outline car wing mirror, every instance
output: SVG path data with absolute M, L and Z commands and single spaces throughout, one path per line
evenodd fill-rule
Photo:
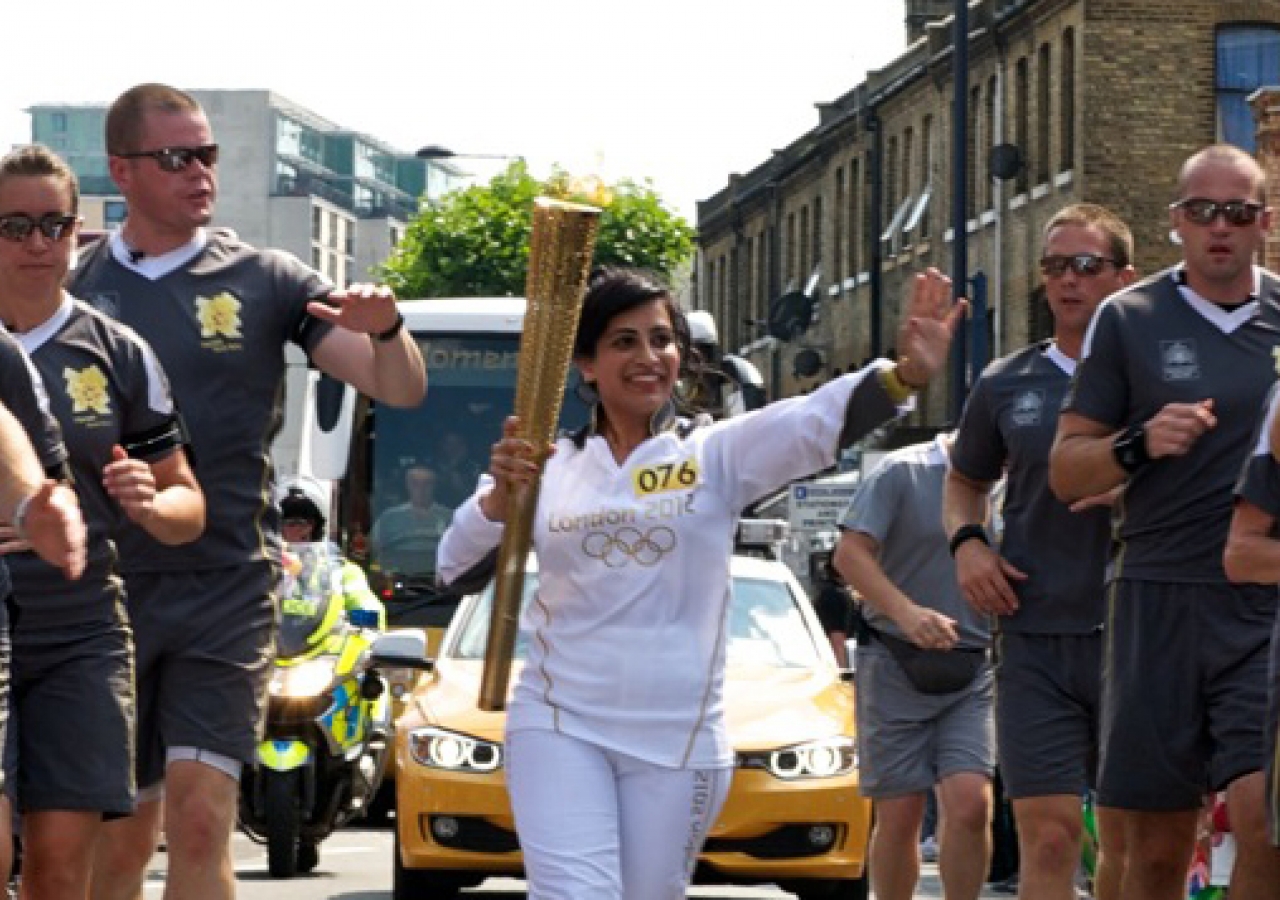
M 402 629 L 392 631 L 382 635 L 375 640 L 370 649 L 370 657 L 376 665 L 384 667 L 405 667 L 428 671 L 434 669 L 434 663 L 427 655 L 427 641 L 425 633 L 420 629 Z

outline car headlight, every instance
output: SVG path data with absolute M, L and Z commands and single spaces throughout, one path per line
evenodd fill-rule
M 492 772 L 500 768 L 503 762 L 503 744 L 473 738 L 462 734 L 433 727 L 424 727 L 411 730 L 408 736 L 408 745 L 414 759 L 422 765 L 452 771 L 482 773 Z
M 298 698 L 318 696 L 329 688 L 333 682 L 336 658 L 332 657 L 321 657 L 293 666 L 276 666 L 273 670 L 270 685 L 270 694 L 277 697 L 288 698 Z
M 739 754 L 739 767 L 763 769 L 779 779 L 788 780 L 835 777 L 845 775 L 853 771 L 857 765 L 857 756 L 855 743 L 851 738 L 840 736 L 767 751 L 753 751 Z

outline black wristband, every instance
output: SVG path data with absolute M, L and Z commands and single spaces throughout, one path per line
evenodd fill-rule
M 954 557 L 959 547 L 964 543 L 970 540 L 977 539 L 990 547 L 990 539 L 983 525 L 971 523 L 960 527 L 950 538 L 949 547 L 950 554 Z
M 371 333 L 372 340 L 382 343 L 386 343 L 392 340 L 399 334 L 403 327 L 405 322 L 403 315 L 397 309 L 397 317 L 393 325 L 383 332 Z
M 1118 465 L 1128 474 L 1133 474 L 1153 461 L 1149 455 L 1146 440 L 1145 423 L 1139 422 L 1129 426 L 1117 435 L 1112 442 L 1113 455 Z

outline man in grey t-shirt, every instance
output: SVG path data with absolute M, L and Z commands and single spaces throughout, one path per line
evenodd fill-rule
M 962 590 L 975 608 L 998 617 L 999 636 L 996 675 L 996 717 L 1001 778 L 1018 822 L 1021 893 L 1039 900 L 1073 900 L 1083 825 L 1081 796 L 1094 785 L 1097 753 L 1105 569 L 1110 547 L 1110 514 L 1104 503 L 1069 508 L 1050 493 L 1047 468 L 1061 404 L 1078 360 L 1091 316 L 1104 298 L 1133 282 L 1131 230 L 1110 211 L 1093 204 L 1073 204 L 1059 211 L 1045 227 L 1041 261 L 1046 299 L 1054 320 L 1053 337 L 991 363 L 973 386 L 958 428 L 944 500 L 944 519 Z M 1094 887 L 1098 900 L 1117 900 L 1122 863 L 1117 842 L 1122 827 L 1114 810 L 1099 808 L 1100 857 Z M 984 526 L 992 490 L 1001 477 L 1007 478 L 1002 509 L 1004 528 L 997 548 Z
M 876 815 L 868 858 L 873 890 L 878 900 L 910 900 L 918 879 L 920 830 L 928 792 L 934 789 L 942 811 L 939 841 L 946 850 L 940 872 L 947 898 L 976 900 L 986 877 L 991 853 L 991 778 L 994 770 L 993 677 L 985 655 L 991 638 L 987 617 L 971 607 L 961 594 L 942 525 L 941 506 L 949 439 L 940 436 L 936 441 L 891 452 L 860 484 L 840 524 L 842 534 L 834 555 L 835 568 L 862 599 L 865 624 L 857 645 L 856 686 L 861 792 L 873 800 Z
M 1056 496 L 1068 503 L 1124 485 L 1106 634 L 1099 803 L 1126 810 L 1129 849 L 1121 894 L 1127 900 L 1181 899 L 1205 794 L 1225 790 L 1238 851 L 1230 886 L 1232 900 L 1274 899 L 1280 879 L 1280 853 L 1268 845 L 1263 810 L 1268 653 L 1275 610 L 1275 588 L 1229 583 L 1222 562 L 1237 477 L 1249 449 L 1258 411 L 1275 376 L 1275 352 L 1280 340 L 1280 281 L 1252 264 L 1270 225 L 1263 172 L 1251 155 L 1222 144 L 1195 153 L 1183 166 L 1170 212 L 1185 261 L 1105 301 L 1094 317 L 1051 453 L 1050 480 Z

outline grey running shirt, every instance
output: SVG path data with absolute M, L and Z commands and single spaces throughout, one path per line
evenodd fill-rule
M 946 458 L 937 441 L 909 446 L 891 453 L 861 482 L 840 523 L 842 529 L 866 533 L 879 543 L 879 563 L 889 580 L 918 605 L 941 612 L 956 621 L 960 648 L 986 648 L 991 640 L 988 619 L 971 608 L 960 592 L 941 517 L 943 484 L 946 474 Z M 899 628 L 887 617 L 865 604 L 864 612 L 873 628 L 906 638 Z
M 57 607 L 93 608 L 99 601 L 114 602 L 114 593 L 103 595 L 102 582 L 111 575 L 115 560 L 114 537 L 130 523 L 121 506 L 106 493 L 102 471 L 112 458 L 112 447 L 119 444 L 132 456 L 153 462 L 170 454 L 183 443 L 168 384 L 153 352 L 130 330 L 66 295 L 62 307 L 44 324 L 17 337 L 43 378 L 51 411 L 60 424 L 70 458 L 74 482 L 89 533 L 87 567 L 80 581 L 69 583 L 60 571 L 29 554 L 15 558 L 12 571 L 19 605 L 39 613 Z
M 310 353 L 330 326 L 306 314 L 307 301 L 329 294 L 330 283 L 288 253 L 253 248 L 226 231 L 210 230 L 207 245 L 190 262 L 152 281 L 122 265 L 112 254 L 105 239 L 84 250 L 69 288 L 95 307 L 130 326 L 153 347 L 167 373 L 190 436 L 194 468 L 207 498 L 206 531 L 197 542 L 177 547 L 163 546 L 135 527 L 120 537 L 121 571 L 173 571 L 225 567 L 270 557 L 278 543 L 278 513 L 273 502 L 269 445 L 282 420 L 284 345 L 291 340 Z
M 1232 509 L 1234 485 L 1248 452 L 1258 413 L 1277 374 L 1273 349 L 1280 343 L 1280 281 L 1260 271 L 1257 300 L 1231 313 L 1198 298 L 1190 299 L 1179 290 L 1177 270 L 1167 270 L 1107 300 L 1096 313 L 1065 409 L 1115 429 L 1151 418 L 1170 402 L 1194 403 L 1212 397 L 1218 425 L 1201 436 L 1187 455 L 1156 460 L 1131 476 L 1118 507 L 1120 547 L 1115 562 L 1117 576 L 1144 580 L 1203 583 L 1224 583 L 1222 556 Z
M 1104 608 L 1103 589 L 1106 562 L 1110 544 L 1110 510 L 1104 507 L 1076 514 L 1054 496 L 1048 485 L 1048 460 L 1070 375 L 1052 355 L 1047 341 L 992 362 L 973 387 L 965 407 L 951 455 L 951 465 L 960 474 L 977 481 L 996 482 L 1008 471 L 1003 508 L 1004 528 L 1000 546 L 1002 556 L 1030 577 L 1024 581 L 1011 581 L 1020 601 L 1017 613 L 999 618 L 1002 631 L 1050 634 L 1087 634 L 1101 626 Z

